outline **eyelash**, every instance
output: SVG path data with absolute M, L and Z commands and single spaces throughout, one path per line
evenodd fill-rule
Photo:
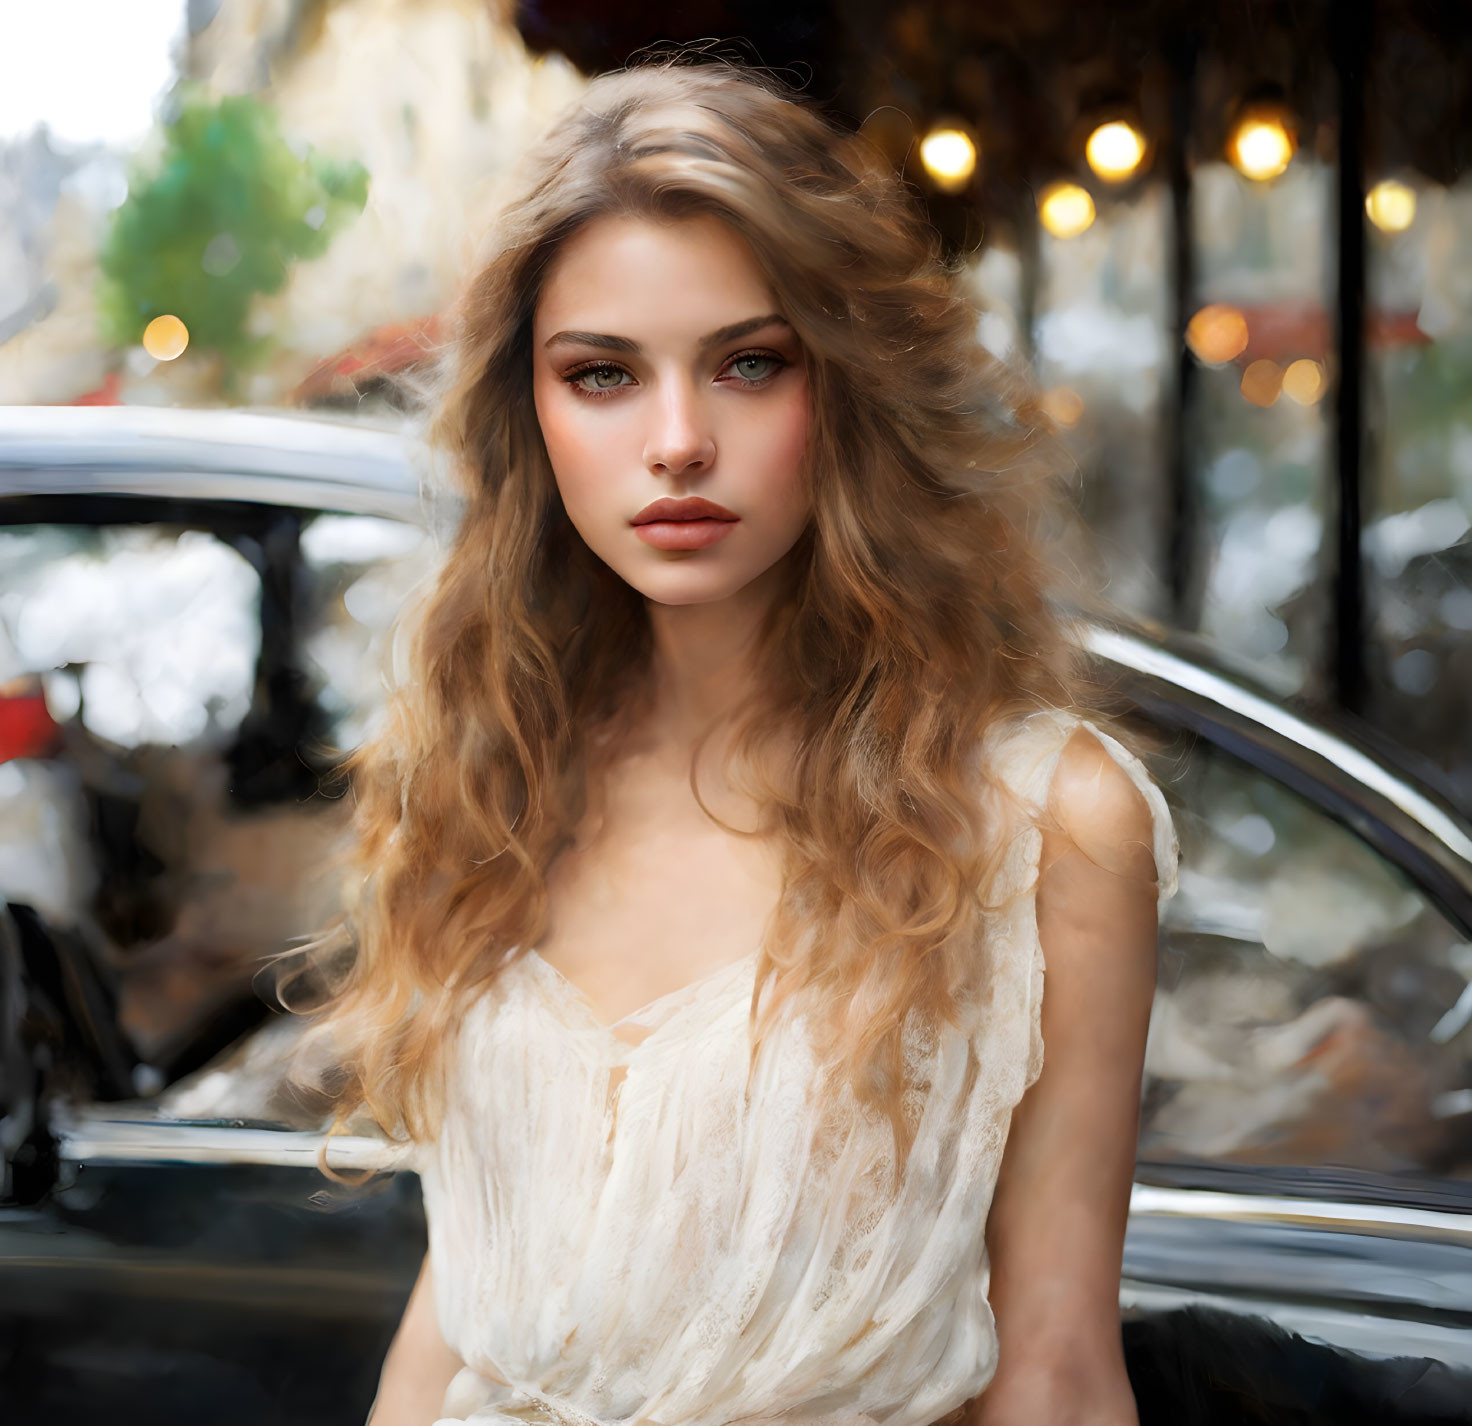
M 582 377 L 594 372 L 606 371 L 625 372 L 625 368 L 614 362 L 602 360 L 588 363 L 565 374 L 563 379 L 576 394 L 595 400 L 604 399 L 625 388 L 624 384 L 599 390 L 582 387 L 579 383 Z M 738 384 L 748 388 L 762 388 L 782 372 L 789 364 L 786 359 L 774 352 L 758 350 L 739 352 L 730 358 L 723 370 L 743 360 L 758 358 L 776 363 L 774 369 L 765 376 L 754 380 L 738 379 Z

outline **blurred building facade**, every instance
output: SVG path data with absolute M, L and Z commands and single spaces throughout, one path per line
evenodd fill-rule
M 919 192 L 982 302 L 981 341 L 1034 373 L 1073 461 L 1093 572 L 1113 606 L 1199 632 L 1283 694 L 1359 713 L 1444 774 L 1463 807 L 1472 807 L 1472 261 L 1472 18 L 1435 0 L 1206 6 L 1163 0 L 1083 7 L 1047 0 L 958 6 L 934 0 L 733 7 L 719 0 L 618 7 L 564 0 L 191 0 L 180 75 L 216 95 L 251 94 L 272 105 L 292 144 L 363 163 L 370 176 L 368 205 L 320 258 L 295 264 L 284 287 L 255 301 L 251 331 L 276 343 L 270 361 L 247 374 L 236 398 L 252 405 L 337 403 L 361 418 L 383 412 L 393 373 L 433 351 L 441 315 L 493 222 L 518 156 L 594 70 L 618 65 L 646 45 L 707 37 L 780 68 L 888 154 Z M 0 400 L 219 404 L 219 374 L 199 352 L 160 362 L 142 350 L 100 351 L 93 316 L 96 250 L 127 185 L 125 154 L 56 154 L 40 136 L 0 154 L 0 246 L 16 257 L 0 296 Z M 1290 144 L 1282 171 L 1251 176 L 1228 152 L 1239 126 L 1266 112 Z M 1110 179 L 1087 160 L 1089 136 L 1107 121 L 1129 124 L 1142 141 L 1137 162 Z M 947 178 L 924 163 L 925 139 L 943 128 L 966 135 L 972 168 Z
M 464 0 L 226 0 L 213 5 L 192 5 L 180 76 L 215 97 L 247 93 L 272 106 L 293 145 L 361 162 L 371 175 L 367 208 L 320 259 L 295 265 L 283 289 L 259 297 L 252 313 L 252 333 L 275 341 L 273 358 L 243 384 L 246 405 L 282 403 L 318 362 L 377 327 L 423 319 L 447 304 L 504 199 L 508 174 L 533 137 L 578 93 L 584 81 L 565 58 L 529 55 L 504 6 Z M 101 385 L 110 369 L 118 375 L 117 399 L 148 404 L 211 405 L 223 400 L 214 368 L 192 354 L 173 362 L 155 363 L 139 346 L 123 353 L 99 350 L 94 311 L 96 262 L 111 213 L 127 196 L 128 159 L 142 156 L 54 154 L 42 133 L 0 156 L 0 173 L 26 165 L 28 182 L 7 184 L 2 240 L 46 257 L 28 259 L 34 273 L 0 319 L 13 331 L 0 344 L 0 401 L 66 403 Z M 95 169 L 90 185 L 58 179 L 89 160 Z
M 510 172 L 531 141 L 580 90 L 584 80 L 564 57 L 530 55 L 511 21 L 510 7 L 477 0 L 357 0 L 329 5 L 303 0 L 239 0 L 225 5 L 191 40 L 186 69 L 215 93 L 249 93 L 268 98 L 280 115 L 284 131 L 324 152 L 350 154 L 369 169 L 369 206 L 322 260 L 297 266 L 284 289 L 259 301 L 256 322 L 282 342 L 280 357 L 254 384 L 254 400 L 278 402 L 318 361 L 383 325 L 408 323 L 436 312 L 449 301 L 504 201 Z
M 1360 713 L 1408 758 L 1422 757 L 1472 809 L 1472 301 L 1472 35 L 1449 7 L 1407 0 L 1205 7 L 1165 0 L 1083 7 L 1055 0 L 794 6 L 432 0 L 192 0 L 180 76 L 215 96 L 251 95 L 270 105 L 290 143 L 364 165 L 368 204 L 328 248 L 254 303 L 251 327 L 276 348 L 242 383 L 245 405 L 326 407 L 355 421 L 398 422 L 396 378 L 434 353 L 443 315 L 488 233 L 525 147 L 596 71 L 655 41 L 717 36 L 780 67 L 889 156 L 916 188 L 978 299 L 980 342 L 1033 374 L 1066 452 L 1089 545 L 1079 552 L 1116 608 L 1193 631 L 1289 699 Z M 259 956 L 322 923 L 326 883 L 313 870 L 342 833 L 346 804 L 310 795 L 321 764 L 300 761 L 309 738 L 347 750 L 373 725 L 384 645 L 396 611 L 432 562 L 423 532 L 330 511 L 230 518 L 205 501 L 199 510 L 16 518 L 0 535 L 0 680 L 42 684 L 64 748 L 0 762 L 0 890 L 63 925 L 94 919 L 120 971 L 122 1022 L 156 1064 L 188 1064 L 197 1023 L 247 996 Z M 1200 747 L 1156 760 L 1183 834 L 1181 893 L 1168 910 L 1145 1083 L 1144 1150 L 1158 1156 L 1472 1175 L 1472 946 L 1439 909 L 1337 821 L 1270 779 Z M 171 361 L 99 344 L 95 312 L 98 251 L 128 188 L 131 154 L 63 150 L 41 131 L 0 152 L 0 400 L 223 405 L 217 367 L 190 349 Z M 1295 143 L 1280 173 L 1254 178 L 1225 149 L 1248 105 L 1266 105 Z M 1143 139 L 1134 168 L 1109 181 L 1086 158 L 1094 130 L 1122 119 Z M 242 1111 L 212 1098 L 218 1079 L 185 1090 L 191 1113 Z M 940 131 L 964 161 L 926 165 L 924 143 Z

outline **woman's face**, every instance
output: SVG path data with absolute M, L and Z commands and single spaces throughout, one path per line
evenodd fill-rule
M 812 415 L 801 347 L 744 240 L 722 221 L 704 216 L 667 222 L 621 217 L 594 218 L 563 244 L 545 278 L 533 323 L 533 392 L 548 456 L 568 516 L 592 552 L 652 602 L 674 605 L 706 603 L 733 596 L 774 566 L 793 547 L 808 521 L 811 503 L 800 473 Z

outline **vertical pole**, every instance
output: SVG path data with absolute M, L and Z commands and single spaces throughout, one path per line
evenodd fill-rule
M 1190 462 L 1189 425 L 1197 374 L 1194 360 L 1185 341 L 1194 301 L 1195 273 L 1190 159 L 1196 50 L 1192 32 L 1181 28 L 1170 36 L 1165 49 L 1169 73 L 1169 124 L 1161 143 L 1170 202 L 1168 265 L 1170 288 L 1170 353 L 1163 372 L 1165 388 L 1162 394 L 1164 478 L 1166 490 L 1165 575 L 1170 621 L 1191 630 L 1199 624 L 1204 581 L 1198 566 L 1201 557 L 1196 494 Z
M 1330 679 L 1334 700 L 1343 708 L 1357 712 L 1363 707 L 1365 688 L 1365 602 L 1362 552 L 1364 427 L 1365 231 L 1365 149 L 1364 134 L 1366 70 L 1371 36 L 1373 0 L 1352 0 L 1328 9 L 1329 39 L 1337 76 L 1339 133 L 1337 183 L 1337 221 L 1338 253 L 1336 347 L 1337 367 L 1335 429 L 1337 496 L 1334 502 L 1333 608 L 1329 655 Z
M 1036 328 L 1038 296 L 1040 281 L 1040 226 L 1037 208 L 1037 196 L 1032 186 L 1026 182 L 1019 184 L 1016 211 L 1019 265 L 1018 320 L 1021 354 L 1030 368 L 1036 371 Z

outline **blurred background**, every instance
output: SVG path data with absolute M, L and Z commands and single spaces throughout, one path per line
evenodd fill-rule
M 360 1194 L 325 1196 L 314 1156 L 326 1106 L 282 1080 L 300 1018 L 273 1012 L 263 965 L 336 912 L 350 797 L 332 770 L 380 716 L 392 618 L 433 564 L 455 510 L 425 501 L 412 388 L 436 358 L 448 305 L 528 145 L 595 73 L 659 42 L 699 40 L 778 69 L 881 151 L 911 184 L 979 302 L 979 342 L 1034 375 L 1069 454 L 1081 533 L 1065 555 L 1099 586 L 1118 620 L 1089 646 L 1124 687 L 1182 838 L 1181 888 L 1164 916 L 1121 1305 L 1132 1311 L 1223 1301 L 1352 1348 L 1472 1361 L 1472 564 L 1472 7 L 1459 0 L 754 0 L 0 0 L 0 1351 L 0 1417 L 22 1421 L 195 1421 L 203 1399 L 217 1422 L 360 1422 L 425 1245 L 418 1189 L 404 1174 Z M 1468 1419 L 1413 1412 L 1405 1381 L 1357 1420 Z M 1328 1228 L 1316 1237 L 1303 1213 L 1271 1206 L 1309 1198 Z
M 783 71 L 886 154 L 914 187 L 981 304 L 980 342 L 1036 374 L 1069 451 L 1089 546 L 1076 552 L 1122 616 L 1185 634 L 1284 703 L 1330 720 L 1344 714 L 1467 812 L 1472 806 L 1472 27 L 1467 6 L 1435 0 L 1129 0 L 1105 5 L 1043 0 L 592 4 L 586 0 L 0 0 L 0 406 L 48 408 L 27 449 L 63 449 L 84 408 L 120 408 L 113 447 L 149 452 L 192 413 L 188 441 L 251 441 L 258 470 L 287 468 L 261 449 L 322 427 L 365 470 L 414 432 L 406 385 L 435 356 L 444 310 L 527 145 L 593 74 L 656 42 L 710 38 Z M 103 1097 L 153 1093 L 197 1071 L 266 1012 L 248 993 L 259 959 L 320 922 L 334 902 L 331 878 L 308 873 L 342 836 L 344 806 L 321 778 L 373 723 L 388 622 L 434 553 L 424 529 L 358 502 L 169 503 L 140 454 L 128 493 L 0 498 L 0 892 L 83 937 L 114 983 L 130 1064 Z M 1159 770 L 1180 807 L 1188 865 L 1152 1042 L 1151 1144 L 1166 1152 L 1472 1173 L 1471 945 L 1399 872 L 1281 786 L 1204 755 Z M 175 1101 L 181 1113 L 220 1110 L 218 1076 Z M 242 412 L 291 419 L 276 436 L 240 435 Z
M 1472 19 L 1451 0 L 1382 0 L 1373 4 L 1144 0 L 1105 5 L 1022 3 L 603 4 L 458 0 L 61 0 L 42 6 L 4 0 L 0 80 L 0 402 L 313 409 L 368 422 L 392 418 L 399 379 L 433 350 L 440 316 L 521 150 L 592 72 L 662 39 L 723 38 L 790 75 L 881 148 L 915 185 L 986 306 L 981 341 L 1035 371 L 1078 462 L 1076 488 L 1112 604 L 1204 635 L 1282 691 L 1350 708 L 1443 769 L 1464 807 L 1472 804 L 1472 608 L 1468 532 L 1472 509 Z

